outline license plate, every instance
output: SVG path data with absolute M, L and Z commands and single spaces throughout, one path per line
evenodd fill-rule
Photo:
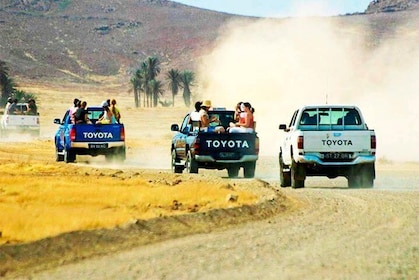
M 108 144 L 106 143 L 98 143 L 100 144 L 93 143 L 89 143 L 88 147 L 90 148 L 88 149 L 101 149 L 108 148 Z
M 234 158 L 236 155 L 236 153 L 234 152 L 220 152 L 219 155 L 220 158 Z
M 324 155 L 324 159 L 330 159 L 328 160 L 335 159 L 333 160 L 342 159 L 351 159 L 351 154 L 349 153 L 325 153 Z

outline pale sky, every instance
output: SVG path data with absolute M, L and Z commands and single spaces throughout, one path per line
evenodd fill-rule
M 342 15 L 347 13 L 364 12 L 372 0 L 258 0 L 260 1 L 252 0 L 174 0 L 177 2 L 196 7 L 223 12 L 240 15 L 264 17 L 285 17 L 308 16 L 327 16 Z

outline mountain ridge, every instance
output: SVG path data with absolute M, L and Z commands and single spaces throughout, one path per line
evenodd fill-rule
M 173 68 L 182 70 L 187 69 L 195 70 L 200 58 L 210 52 L 214 48 L 220 33 L 226 24 L 232 20 L 255 21 L 259 18 L 241 16 L 201 9 L 166 0 L 126 0 L 123 4 L 119 1 L 105 0 L 100 1 L 94 0 L 88 2 L 64 0 L 25 0 L 21 1 L 11 0 L 4 0 L 0 8 L 0 59 L 8 64 L 11 76 L 21 79 L 67 81 L 78 83 L 96 83 L 118 75 L 120 82 L 126 82 L 143 60 L 150 56 L 157 56 L 161 62 L 162 72 Z M 386 32 L 399 22 L 403 21 L 405 16 L 404 12 L 388 13 L 371 12 L 386 4 L 394 1 L 372 1 L 365 14 L 336 17 L 344 24 L 371 25 L 372 32 L 371 44 L 375 44 L 383 32 Z M 406 0 L 394 2 L 417 2 L 418 0 Z M 288 19 L 276 19 L 279 21 Z

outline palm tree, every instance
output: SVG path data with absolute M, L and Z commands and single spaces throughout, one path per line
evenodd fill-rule
M 139 97 L 138 93 L 139 89 L 139 83 L 138 79 L 135 74 L 131 77 L 130 82 L 133 86 L 134 94 L 135 105 L 138 109 L 139 105 Z
M 179 89 L 181 86 L 180 78 L 180 74 L 179 70 L 175 69 L 171 69 L 167 74 L 167 78 L 169 81 L 169 82 L 168 86 L 172 93 L 172 106 L 174 106 L 174 101 L 175 97 L 178 93 Z
M 191 103 L 191 94 L 190 87 L 193 86 L 193 83 L 195 79 L 195 76 L 193 72 L 185 70 L 185 71 L 182 72 L 180 76 L 180 82 L 183 89 L 183 94 L 184 102 L 187 107 L 189 107 Z
M 151 79 L 148 79 L 148 74 L 147 76 L 148 70 L 148 66 L 146 62 L 147 61 L 145 61 L 141 63 L 141 67 L 139 73 L 138 71 L 138 76 L 140 80 L 141 85 L 140 90 L 144 92 L 143 99 L 143 107 L 150 107 L 151 101 L 151 94 L 149 89 L 147 85 L 148 83 Z
M 6 84 L 8 84 L 9 76 L 8 71 L 9 73 L 9 69 L 7 66 L 5 62 L 0 60 L 0 86 L 1 100 L 6 100 L 9 94 L 9 92 L 7 92 L 7 89 Z
M 155 80 L 155 79 L 160 72 L 160 61 L 155 57 L 149 57 L 142 63 L 141 68 L 142 69 L 144 76 L 144 85 L 148 85 L 148 84 L 151 80 Z M 146 86 L 145 89 L 146 94 L 147 98 L 147 106 L 150 107 L 152 103 L 153 98 L 148 86 Z
M 162 81 L 154 80 L 154 79 L 150 81 L 149 80 L 148 85 L 149 89 L 152 94 L 153 98 L 153 107 L 157 107 L 159 96 L 160 95 L 161 95 L 164 93 Z

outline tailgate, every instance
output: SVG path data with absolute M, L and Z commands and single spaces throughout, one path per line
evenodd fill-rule
M 367 152 L 371 150 L 371 136 L 373 132 L 368 130 L 353 130 L 349 131 L 304 131 L 303 135 L 304 137 L 304 153 L 317 152 Z
M 259 151 L 258 145 L 257 138 L 256 134 L 252 133 L 203 133 L 198 137 L 199 141 L 199 149 L 194 151 L 196 154 L 203 155 L 211 155 L 214 159 L 219 160 L 236 160 L 240 159 L 244 156 L 249 155 L 257 155 Z
M 39 118 L 38 116 L 24 115 L 9 115 L 7 116 L 6 117 L 6 121 L 9 126 L 38 126 L 39 124 Z
M 75 128 L 76 139 L 74 140 L 77 142 L 113 142 L 124 141 L 124 130 L 123 125 L 119 124 L 93 125 L 95 124 L 79 124 L 74 126 Z

